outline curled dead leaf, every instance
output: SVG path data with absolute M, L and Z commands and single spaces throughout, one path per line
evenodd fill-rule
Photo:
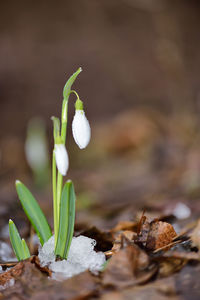
M 156 270 L 156 266 L 151 266 L 148 255 L 136 245 L 134 244 L 126 247 L 120 250 L 115 254 L 112 257 L 109 261 L 103 275 L 103 284 L 107 286 L 113 286 L 117 288 L 123 288 L 129 286 L 143 283 L 147 281 L 155 274 Z
M 155 250 L 161 248 L 164 250 L 168 250 L 172 245 L 173 247 L 173 240 L 177 235 L 172 225 L 166 222 L 155 220 L 154 220 L 150 222 L 144 217 L 143 215 L 139 223 L 139 228 L 135 242 L 143 245 L 146 249 L 151 250 Z
M 172 225 L 168 223 L 160 221 L 154 221 L 150 223 L 150 228 L 147 239 L 146 244 L 146 248 L 149 250 L 155 250 L 162 247 L 169 245 L 169 247 L 176 235 L 176 233 Z M 164 249 L 167 250 L 168 250 L 168 248 Z

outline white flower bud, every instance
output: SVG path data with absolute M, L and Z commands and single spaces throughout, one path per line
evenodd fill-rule
M 56 163 L 57 167 L 60 173 L 64 176 L 68 173 L 67 172 L 69 165 L 69 160 L 67 151 L 64 144 L 55 144 L 55 150 L 54 148 Z
M 91 131 L 89 123 L 87 119 L 83 110 L 76 110 L 72 124 L 72 131 L 74 139 L 76 143 L 79 147 L 80 149 L 84 149 L 89 143 L 91 135 Z

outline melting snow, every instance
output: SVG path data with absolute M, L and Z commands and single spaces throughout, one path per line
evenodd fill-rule
M 39 254 L 38 256 L 43 267 L 44 266 L 48 266 L 53 272 L 52 278 L 59 280 L 60 278 L 64 279 L 69 278 L 82 272 L 88 269 L 93 273 L 97 273 L 102 270 L 103 265 L 106 261 L 105 256 L 103 252 L 97 252 L 93 249 L 96 244 L 96 240 L 83 236 L 73 237 L 67 260 L 56 261 L 54 253 L 54 236 L 52 236 L 43 246 L 39 248 Z
M 11 248 L 7 243 L 0 241 L 0 260 L 5 262 L 10 261 L 17 261 L 16 257 L 13 256 L 13 252 Z
M 180 203 L 177 203 L 173 211 L 173 215 L 178 219 L 184 219 L 188 218 L 191 214 L 191 212 L 190 208 L 183 203 L 179 202 Z

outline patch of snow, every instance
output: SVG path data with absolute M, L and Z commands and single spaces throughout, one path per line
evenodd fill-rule
M 3 290 L 7 289 L 6 288 L 14 286 L 15 282 L 14 278 L 11 279 L 4 284 L 5 285 L 0 285 L 0 291 Z
M 2 228 L 1 233 L 1 237 L 5 239 L 9 238 L 9 225 L 7 224 Z
M 184 219 L 188 218 L 191 214 L 191 211 L 189 207 L 183 203 L 179 202 L 180 203 L 177 203 L 173 211 L 173 215 L 178 219 Z
M 0 260 L 5 262 L 10 261 L 17 261 L 16 257 L 15 257 L 11 248 L 7 243 L 0 241 Z
M 52 278 L 57 280 L 69 278 L 82 272 L 88 269 L 95 274 L 102 270 L 104 264 L 106 260 L 103 252 L 97 252 L 93 249 L 96 244 L 96 240 L 83 236 L 73 237 L 67 260 L 57 261 L 54 253 L 54 236 L 52 236 L 43 246 L 39 248 L 39 254 L 38 256 L 42 266 L 48 266 L 53 273 Z

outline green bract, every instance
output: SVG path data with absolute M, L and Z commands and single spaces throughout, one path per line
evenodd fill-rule
M 71 90 L 72 85 L 79 74 L 82 70 L 80 67 L 69 79 L 66 83 L 63 90 L 63 98 L 61 120 L 56 117 L 52 117 L 53 123 L 54 149 L 52 159 L 52 175 L 53 197 L 53 205 L 55 244 L 55 255 L 61 258 L 67 259 L 74 231 L 75 211 L 75 193 L 73 184 L 70 180 L 65 183 L 63 188 L 63 178 L 62 174 L 66 174 L 68 165 L 66 167 L 66 159 L 68 160 L 67 152 L 65 147 L 68 115 L 68 100 L 71 93 L 75 94 L 77 98 L 76 107 L 82 108 L 83 104 L 76 91 Z M 38 203 L 30 191 L 24 184 L 17 180 L 16 183 L 16 190 L 24 211 L 32 225 L 40 241 L 41 245 L 48 241 L 52 234 L 50 227 Z M 18 260 L 24 260 L 31 256 L 27 245 L 24 239 L 21 239 L 17 229 L 12 220 L 9 220 L 9 231 L 11 243 Z M 61 164 L 65 158 L 65 164 Z M 60 171 L 57 169 L 57 165 Z

